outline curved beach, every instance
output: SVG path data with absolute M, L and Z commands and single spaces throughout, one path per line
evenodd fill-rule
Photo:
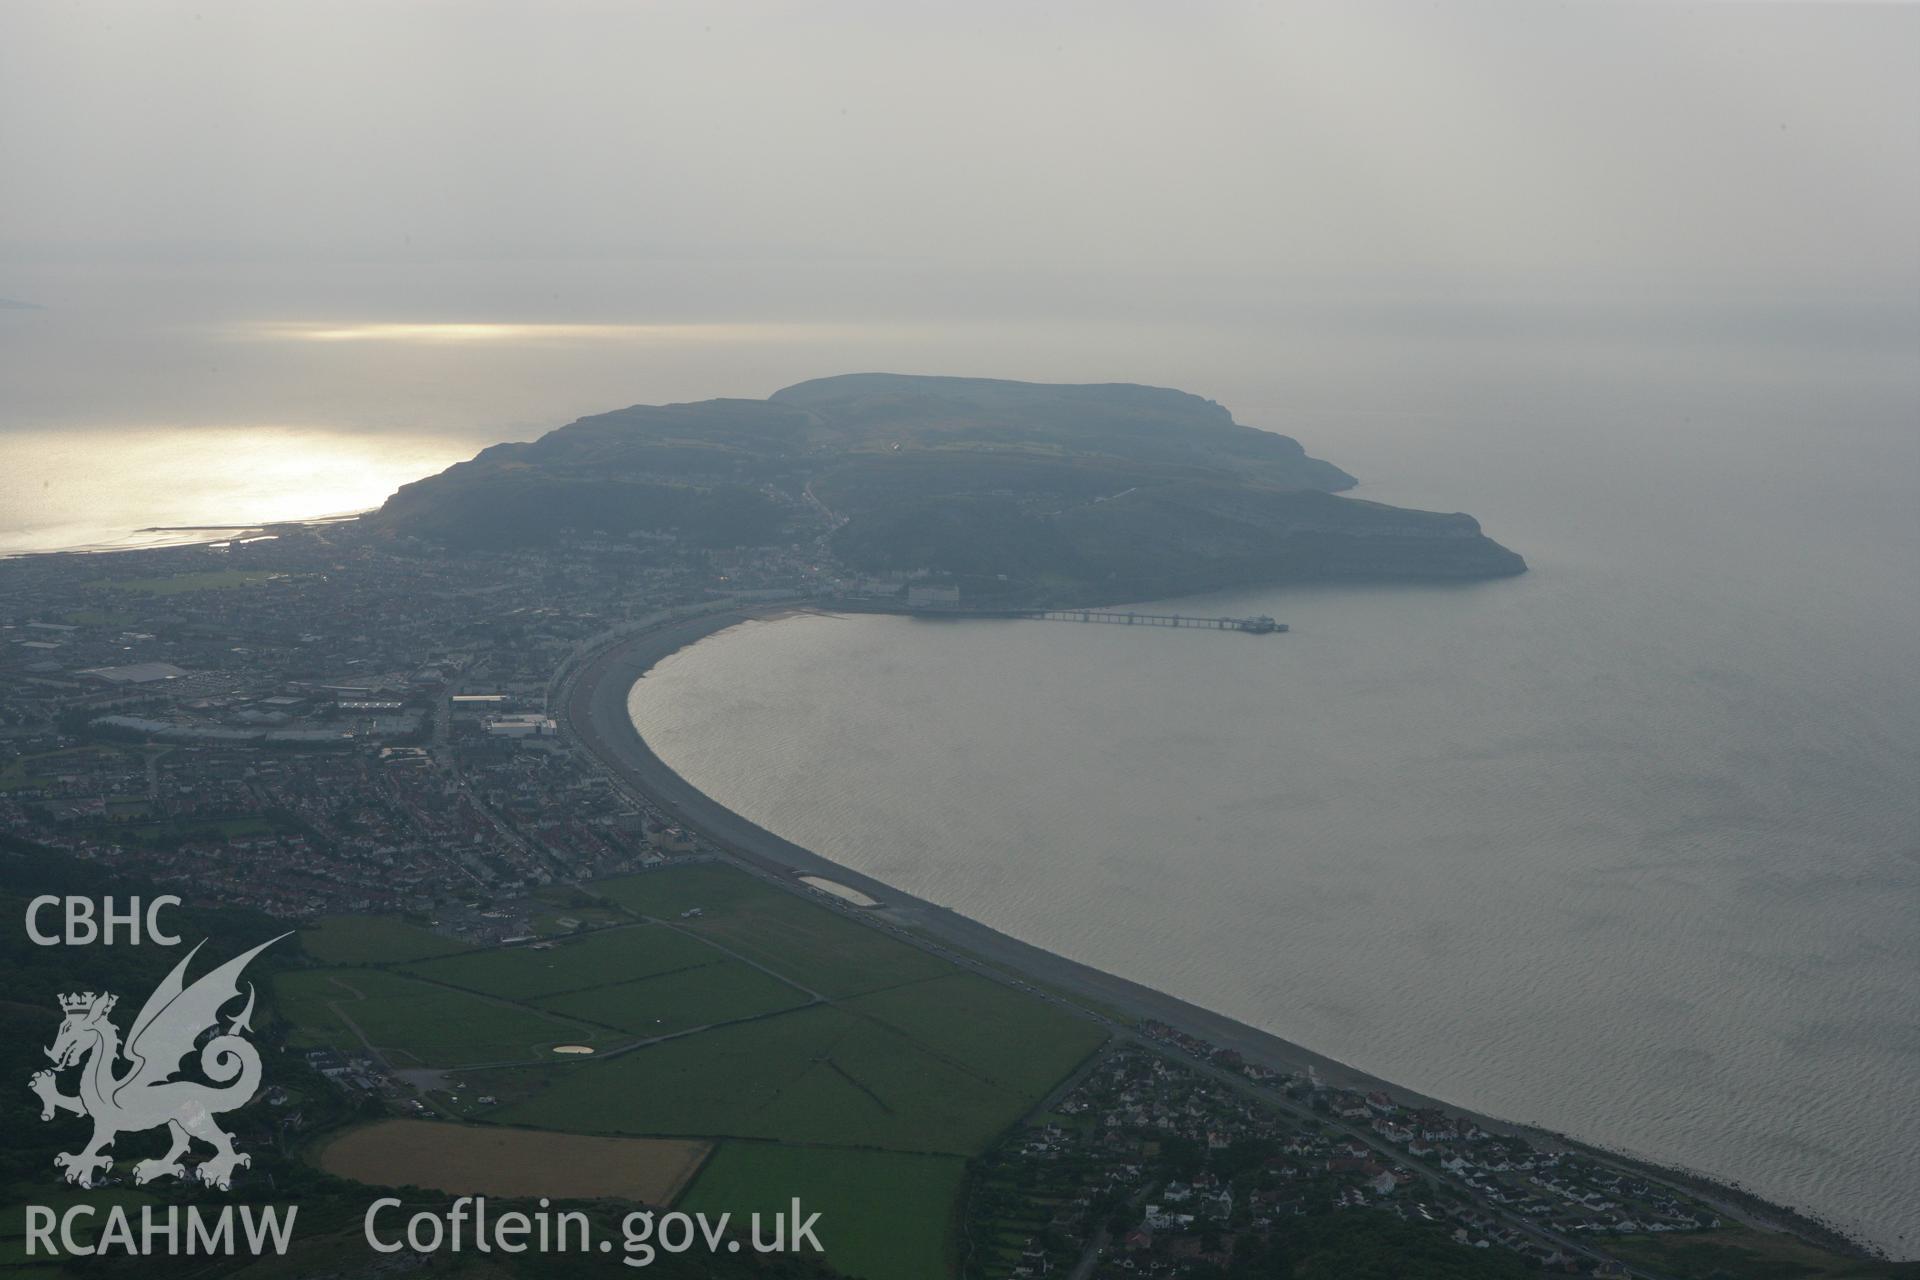
M 656 755 L 633 724 L 628 708 L 628 692 L 656 663 L 701 639 L 745 622 L 790 611 L 782 607 L 728 609 L 666 622 L 614 642 L 583 660 L 564 682 L 556 706 L 569 734 L 624 785 L 731 857 L 800 891 L 810 891 L 800 876 L 824 877 L 877 901 L 878 907 L 843 909 L 853 918 L 914 933 L 1035 983 L 1134 1018 L 1155 1020 L 1280 1071 L 1314 1070 L 1331 1086 L 1387 1090 L 1409 1104 L 1440 1106 L 1473 1117 L 1486 1127 L 1553 1142 L 1555 1138 L 1525 1126 L 1496 1120 L 1392 1084 L 1262 1030 L 1137 983 L 1054 954 L 818 855 L 753 823 L 694 787 Z
M 967 963 L 976 962 L 993 976 L 1062 994 L 1090 1016 L 1151 1019 L 1278 1071 L 1314 1071 L 1329 1085 L 1362 1090 L 1383 1089 L 1405 1105 L 1439 1107 L 1472 1119 L 1490 1132 L 1520 1135 L 1546 1149 L 1574 1149 L 1698 1195 L 1727 1216 L 1763 1230 L 1779 1231 L 1851 1256 L 1866 1256 L 1857 1241 L 1819 1219 L 1690 1169 L 1670 1168 L 1525 1123 L 1503 1120 L 1405 1088 L 1228 1016 L 1048 951 L 821 856 L 748 820 L 698 789 L 658 757 L 631 720 L 628 697 L 635 684 L 663 659 L 709 636 L 747 622 L 813 610 L 786 604 L 726 607 L 669 620 L 607 640 L 566 671 L 550 700 L 568 735 L 606 768 L 617 784 L 695 832 L 718 851 L 744 867 L 846 915 Z M 805 882 L 805 876 L 826 879 L 878 904 L 866 907 Z

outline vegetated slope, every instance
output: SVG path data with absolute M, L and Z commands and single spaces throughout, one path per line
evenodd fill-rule
M 1238 424 L 1222 406 L 1180 391 L 1126 384 L 1072 385 L 858 373 L 800 383 L 763 401 L 730 399 L 632 408 L 579 420 L 532 443 L 496 446 L 442 474 L 404 487 L 365 523 L 371 529 L 465 547 L 541 545 L 563 537 L 671 535 L 687 549 L 784 545 L 827 535 L 833 556 L 857 574 L 923 569 L 960 579 L 970 604 L 1113 600 L 1257 583 L 1356 577 L 1465 578 L 1521 573 L 1524 561 L 1485 537 L 1471 517 L 1404 510 L 1333 496 L 1356 481 L 1288 437 Z
M 1211 468 L 1286 487 L 1335 491 L 1353 487 L 1356 479 L 1331 464 L 1308 456 L 1293 438 L 1235 423 L 1228 411 L 1214 402 L 1177 390 L 1129 384 L 1039 384 L 987 379 L 857 374 L 807 381 L 774 393 L 769 403 L 809 408 L 861 443 L 914 444 L 924 448 L 959 445 L 1020 451 L 1038 445 L 1081 456 L 1110 457 L 1141 463 Z
M 1524 571 L 1522 558 L 1484 536 L 1472 516 L 1407 510 L 1308 490 L 1286 490 L 1207 477 L 1135 478 L 1142 482 L 1116 495 L 1044 511 L 1016 497 L 971 492 L 932 494 L 878 504 L 839 530 L 833 548 L 847 564 L 872 571 L 923 566 L 965 579 L 996 579 L 1004 573 L 1014 582 L 1066 584 L 1073 599 L 1138 599 L 1261 583 L 1349 579 L 1460 579 L 1502 576 Z

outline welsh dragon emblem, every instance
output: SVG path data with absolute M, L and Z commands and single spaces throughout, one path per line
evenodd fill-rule
M 259 1053 L 246 1038 L 255 1002 L 252 986 L 248 983 L 244 1008 L 219 1032 L 220 1010 L 241 994 L 237 981 L 245 965 L 285 933 L 240 955 L 185 986 L 184 975 L 201 943 L 179 962 L 145 1002 L 123 1042 L 110 1017 L 118 997 L 88 992 L 60 996 L 64 1019 L 48 1054 L 55 1068 L 35 1073 L 28 1085 L 41 1098 L 43 1122 L 64 1111 L 92 1118 L 93 1136 L 83 1150 L 54 1157 L 67 1181 L 87 1188 L 114 1163 L 105 1153 L 119 1134 L 167 1126 L 172 1144 L 162 1157 L 138 1161 L 133 1170 L 136 1183 L 189 1175 L 180 1160 L 196 1138 L 216 1149 L 196 1170 L 203 1183 L 228 1190 L 235 1168 L 250 1165 L 250 1157 L 235 1150 L 231 1137 L 215 1123 L 215 1116 L 245 1106 L 256 1093 L 262 1075 Z M 200 1071 L 210 1083 L 173 1079 L 197 1045 Z M 79 1092 L 71 1096 L 59 1092 L 56 1072 L 80 1066 Z

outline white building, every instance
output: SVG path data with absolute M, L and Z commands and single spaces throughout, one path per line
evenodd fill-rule
M 487 721 L 486 730 L 490 736 L 509 738 L 550 737 L 557 733 L 557 724 L 553 719 L 539 714 L 499 715 Z

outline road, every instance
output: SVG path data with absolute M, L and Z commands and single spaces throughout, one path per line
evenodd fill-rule
M 1242 1076 L 1148 1038 L 1104 1012 L 1111 1008 L 1132 1019 L 1156 1021 L 1277 1070 L 1304 1073 L 1310 1069 L 1335 1088 L 1389 1091 L 1403 1106 L 1440 1108 L 1473 1121 L 1489 1133 L 1522 1137 L 1536 1145 L 1553 1140 L 1539 1132 L 1415 1093 L 1196 1005 L 1047 952 L 821 857 L 744 819 L 692 787 L 651 751 L 628 717 L 626 692 L 658 660 L 713 632 L 758 615 L 750 609 L 720 609 L 623 638 L 577 664 L 562 682 L 555 703 L 564 737 L 600 766 L 616 787 L 688 829 L 725 859 L 750 873 L 991 980 L 1023 990 L 1071 1014 L 1100 1024 L 1114 1037 L 1178 1061 L 1295 1117 L 1330 1126 L 1396 1164 L 1407 1166 L 1406 1154 L 1372 1132 L 1308 1110 Z M 1457 1183 L 1445 1183 L 1489 1215 L 1535 1240 L 1591 1260 L 1622 1261 L 1490 1202 Z M 798 883 L 798 875 L 816 875 L 857 890 L 881 905 L 863 908 Z M 1594 1159 L 1639 1178 L 1651 1177 L 1649 1170 L 1595 1154 Z M 1630 1266 L 1629 1274 L 1647 1280 L 1673 1280 L 1643 1266 Z M 1758 1226 L 1743 1214 L 1727 1215 Z M 1429 1183 L 1440 1176 L 1422 1170 Z

